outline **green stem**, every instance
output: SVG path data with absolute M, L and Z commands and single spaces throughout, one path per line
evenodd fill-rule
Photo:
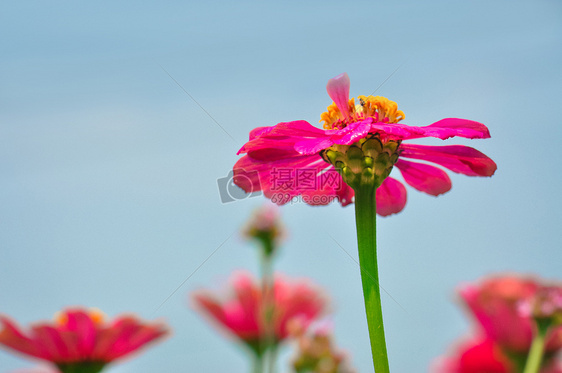
M 546 338 L 547 333 L 550 326 L 550 320 L 546 320 L 545 322 L 540 322 L 543 320 L 535 320 L 537 325 L 536 331 L 527 359 L 523 373 L 539 373 L 541 366 L 544 353 L 545 344 Z
M 269 363 L 268 369 L 269 373 L 275 373 L 276 364 L 278 353 L 278 348 L 279 347 L 274 344 L 270 347 L 269 354 L 269 360 L 268 365 Z
M 390 373 L 385 338 L 378 275 L 378 271 L 376 247 L 376 201 L 375 196 L 376 188 L 373 186 L 366 186 L 362 185 L 355 189 L 355 209 L 360 268 L 367 320 L 374 368 L 376 373 Z
M 263 297 L 263 331 L 264 329 L 263 339 L 260 341 L 262 350 L 264 351 L 264 359 L 266 367 L 266 371 L 270 373 L 274 373 L 277 354 L 276 354 L 275 331 L 275 326 L 274 315 L 275 311 L 273 262 L 273 258 L 270 252 L 266 252 L 262 255 L 261 268 L 262 295 Z
M 79 362 L 77 363 L 64 363 L 56 364 L 59 371 L 63 373 L 98 373 L 102 371 L 106 363 L 102 362 Z
M 263 373 L 263 354 L 256 354 L 255 357 L 253 366 L 252 373 Z

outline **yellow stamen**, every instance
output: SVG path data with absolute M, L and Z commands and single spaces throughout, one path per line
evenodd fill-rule
M 328 130 L 337 129 L 341 129 L 347 126 L 349 121 L 356 121 L 371 117 L 378 122 L 397 123 L 405 118 L 404 113 L 400 110 L 395 102 L 380 96 L 358 96 L 360 105 L 355 106 L 355 98 L 350 98 L 348 105 L 348 115 L 349 119 L 346 120 L 345 116 L 340 111 L 336 104 L 332 103 L 327 109 L 327 112 L 322 113 L 320 122 L 324 122 L 323 128 Z
M 61 326 L 66 325 L 68 321 L 68 318 L 66 312 L 57 312 L 54 317 L 56 324 L 60 325 Z
M 93 308 L 88 310 L 88 315 L 92 322 L 97 325 L 102 324 L 105 318 L 105 314 L 101 311 L 99 309 Z M 56 323 L 57 324 L 61 326 L 67 325 L 68 321 L 68 315 L 66 311 L 64 312 L 59 312 L 55 313 L 54 319 Z
M 341 122 L 345 121 L 345 117 L 340 111 L 336 104 L 333 103 L 327 107 L 327 112 L 322 113 L 320 122 L 325 121 L 323 128 L 328 130 L 335 129 L 339 129 L 343 128 L 347 125 Z M 351 119 L 355 119 L 356 114 L 355 109 L 355 99 L 351 98 L 348 103 L 348 114 Z
M 103 323 L 105 319 L 105 314 L 100 310 L 95 308 L 93 308 L 88 311 L 90 319 L 93 321 L 94 324 L 98 325 Z
M 397 123 L 405 118 L 404 113 L 400 110 L 398 110 L 398 105 L 393 101 L 381 96 L 358 96 L 359 101 L 360 101 L 363 113 L 365 117 L 374 117 L 376 121 L 391 123 Z

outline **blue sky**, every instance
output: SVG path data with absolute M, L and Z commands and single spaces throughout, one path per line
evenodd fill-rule
M 265 201 L 257 197 L 222 205 L 215 180 L 226 176 L 238 158 L 236 153 L 252 128 L 301 118 L 315 124 L 330 101 L 324 89 L 328 79 L 345 71 L 351 77 L 351 95 L 368 94 L 393 74 L 377 92 L 397 102 L 406 115 L 405 124 L 426 125 L 445 117 L 461 117 L 486 123 L 493 137 L 487 140 L 448 140 L 478 148 L 495 160 L 499 167 L 495 177 L 483 179 L 452 175 L 453 191 L 436 198 L 408 189 L 408 203 L 402 214 L 379 220 L 379 256 L 382 285 L 392 298 L 382 294 L 391 364 L 395 372 L 424 370 L 471 326 L 455 302 L 454 287 L 494 272 L 534 273 L 552 280 L 560 276 L 560 166 L 558 150 L 562 135 L 556 110 L 560 105 L 562 81 L 562 6 L 558 1 L 434 2 L 259 2 L 56 2 L 3 3 L 0 19 L 2 66 L 0 70 L 0 264 L 0 311 L 24 323 L 49 318 L 62 307 L 73 305 L 97 306 L 111 316 L 131 311 L 145 318 L 164 318 L 174 329 L 173 337 L 136 358 L 116 365 L 107 372 L 204 371 L 247 371 L 244 353 L 219 335 L 188 307 L 187 293 L 205 287 L 218 287 L 234 269 L 258 270 L 255 251 L 236 234 L 251 211 Z M 357 266 L 331 239 L 356 256 L 353 207 L 293 205 L 281 208 L 290 235 L 277 264 L 278 270 L 293 276 L 307 276 L 327 289 L 333 301 L 335 332 L 339 345 L 351 353 L 355 367 L 369 372 L 371 362 Z M 33 365 L 0 350 L 0 372 Z M 224 241 L 224 245 L 159 309 L 161 303 Z

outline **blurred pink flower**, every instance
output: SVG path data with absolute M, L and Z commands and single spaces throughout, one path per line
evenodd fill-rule
M 533 302 L 541 286 L 537 279 L 512 276 L 502 276 L 487 279 L 476 285 L 467 285 L 460 289 L 460 295 L 488 337 L 503 347 L 516 352 L 528 352 L 533 338 L 533 321 L 530 313 L 524 311 L 525 306 Z M 546 347 L 547 351 L 553 351 L 562 348 L 562 328 L 559 327 L 552 332 L 548 338 Z
M 497 168 L 496 164 L 484 154 L 472 148 L 460 145 L 434 146 L 407 144 L 402 141 L 426 137 L 445 139 L 456 136 L 473 139 L 490 137 L 487 126 L 474 121 L 455 118 L 446 118 L 425 127 L 410 126 L 397 123 L 404 118 L 404 113 L 397 109 L 397 104 L 383 97 L 359 96 L 358 105 L 349 96 L 350 84 L 349 77 L 345 73 L 329 80 L 327 87 L 328 94 L 334 102 L 320 118 L 324 123 L 324 130 L 317 128 L 302 120 L 277 124 L 276 126 L 257 128 L 250 132 L 249 140 L 238 153 L 247 153 L 234 166 L 234 182 L 248 193 L 263 190 L 265 196 L 278 204 L 286 203 L 299 194 L 307 204 L 324 205 L 337 198 L 343 206 L 352 203 L 354 197 L 353 182 L 366 175 L 376 181 L 377 214 L 384 216 L 400 212 L 406 204 L 406 190 L 401 182 L 388 176 L 394 165 L 399 169 L 406 183 L 419 191 L 436 196 L 451 190 L 451 180 L 442 169 L 426 164 L 409 161 L 405 158 L 435 163 L 454 172 L 470 176 L 492 176 Z M 335 168 L 342 170 L 342 176 Z
M 493 340 L 486 337 L 477 337 L 460 344 L 450 356 L 440 358 L 435 362 L 431 371 L 434 373 L 518 373 L 521 369 L 514 365 L 502 351 L 502 349 Z M 551 360 L 547 364 L 541 371 L 541 373 L 562 373 L 562 366 L 556 360 Z
M 193 294 L 193 299 L 196 307 L 203 314 L 240 339 L 254 349 L 258 346 L 265 336 L 262 289 L 258 283 L 248 272 L 238 272 L 231 277 L 232 295 L 222 298 L 208 291 L 199 291 Z M 274 335 L 276 344 L 289 337 L 290 321 L 297 319 L 301 322 L 308 324 L 316 319 L 326 311 L 327 302 L 322 292 L 305 280 L 292 281 L 276 276 L 273 285 L 273 313 Z
M 139 349 L 145 345 L 162 337 L 168 333 L 167 327 L 161 323 L 144 323 L 131 316 L 123 316 L 116 319 L 112 322 L 105 322 L 102 312 L 95 310 L 86 310 L 78 308 L 65 310 L 58 314 L 54 323 L 50 322 L 37 323 L 31 326 L 29 330 L 20 329 L 16 324 L 7 317 L 1 316 L 0 344 L 7 348 L 25 355 L 45 360 L 56 364 L 59 368 L 84 364 L 99 367 L 133 352 Z

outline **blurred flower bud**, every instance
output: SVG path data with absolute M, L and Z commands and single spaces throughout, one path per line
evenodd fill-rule
M 298 373 L 354 373 L 355 371 L 348 365 L 346 353 L 336 349 L 333 344 L 333 338 L 331 332 L 331 325 L 325 322 L 320 322 L 312 326 L 308 332 L 303 332 L 303 328 L 295 328 L 296 334 L 293 336 L 297 338 L 297 353 L 292 363 L 293 369 Z
M 531 302 L 531 316 L 536 319 L 548 319 L 551 323 L 552 326 L 562 324 L 562 287 L 556 286 L 546 286 L 540 288 L 535 295 L 534 299 Z
M 258 241 L 262 247 L 266 256 L 272 255 L 285 237 L 286 233 L 280 218 L 279 212 L 277 206 L 269 203 L 256 210 L 247 223 L 242 232 L 243 236 L 249 239 Z

